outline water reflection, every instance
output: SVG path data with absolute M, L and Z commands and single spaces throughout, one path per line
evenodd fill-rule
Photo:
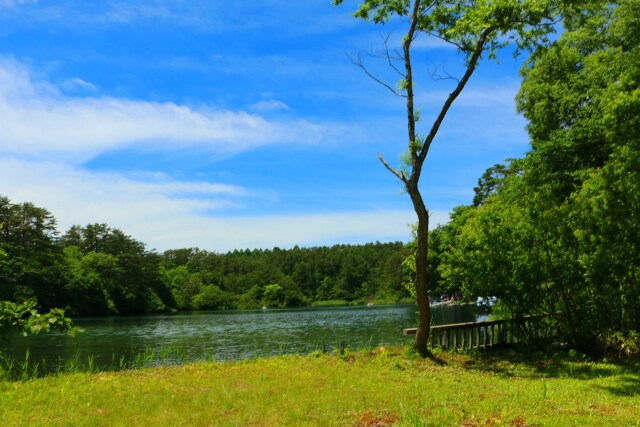
M 302 353 L 318 350 L 329 350 L 337 347 L 342 340 L 353 348 L 409 343 L 414 337 L 403 337 L 402 329 L 416 325 L 417 307 L 412 304 L 368 307 L 310 307 L 299 309 L 183 313 L 170 315 L 76 319 L 75 324 L 84 330 L 73 339 L 60 332 L 33 337 L 14 336 L 8 343 L 2 343 L 3 351 L 22 361 L 28 348 L 31 360 L 45 360 L 50 369 L 73 358 L 84 360 L 91 356 L 97 365 L 107 365 L 115 360 L 128 360 L 136 353 L 147 351 L 159 353 L 168 348 L 180 355 L 181 360 L 200 360 L 204 359 L 225 360 L 286 353 Z M 469 305 L 432 307 L 433 325 L 474 321 L 473 307 Z

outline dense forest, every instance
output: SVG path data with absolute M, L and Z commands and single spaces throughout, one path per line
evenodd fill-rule
M 72 227 L 60 236 L 53 216 L 45 209 L 29 203 L 14 204 L 7 197 L 0 197 L 0 300 L 16 301 L 33 300 L 44 310 L 62 306 L 72 315 L 136 314 L 175 310 L 243 308 L 307 305 L 320 300 L 341 300 L 349 302 L 383 301 L 394 302 L 410 296 L 403 285 L 402 263 L 407 252 L 402 243 L 380 243 L 361 245 L 340 245 L 329 247 L 258 250 L 237 250 L 223 255 L 193 248 L 169 250 L 161 254 L 146 250 L 145 245 L 124 233 L 105 224 L 92 224 Z

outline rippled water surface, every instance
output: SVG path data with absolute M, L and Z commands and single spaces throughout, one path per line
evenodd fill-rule
M 75 358 L 85 360 L 91 356 L 98 365 L 131 358 L 133 354 L 148 351 L 158 353 L 169 351 L 178 355 L 182 361 L 207 359 L 224 360 L 287 353 L 303 353 L 316 350 L 330 351 L 342 344 L 355 348 L 410 343 L 413 337 L 403 337 L 402 329 L 416 325 L 417 307 L 412 305 L 384 305 L 369 307 L 310 307 L 298 309 L 275 309 L 246 311 L 200 312 L 181 314 L 129 317 L 89 318 L 75 319 L 75 325 L 83 330 L 74 338 L 58 333 L 29 337 L 12 336 L 10 341 L 0 344 L 4 351 L 23 361 L 28 348 L 31 361 L 45 359 L 50 366 Z M 433 324 L 441 324 L 471 321 L 475 319 L 472 306 L 433 306 Z

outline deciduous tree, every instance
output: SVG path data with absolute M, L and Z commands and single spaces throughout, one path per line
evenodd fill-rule
M 429 211 L 425 205 L 419 186 L 424 162 L 446 116 L 453 104 L 465 87 L 482 58 L 495 58 L 499 50 L 510 42 L 516 43 L 516 53 L 546 41 L 546 35 L 552 31 L 561 6 L 566 2 L 551 0 L 481 0 L 477 1 L 409 0 L 363 0 L 353 16 L 380 24 L 399 18 L 405 22 L 406 28 L 399 50 L 387 50 L 387 58 L 396 71 L 402 75 L 398 85 L 388 84 L 370 74 L 359 59 L 354 62 L 394 93 L 406 99 L 407 149 L 405 166 L 393 167 L 382 156 L 378 156 L 383 165 L 401 181 L 410 197 L 418 219 L 417 230 L 415 288 L 420 313 L 418 329 L 414 346 L 420 354 L 427 355 L 430 321 L 430 311 L 428 291 L 428 265 Z M 456 83 L 423 136 L 417 130 L 419 117 L 414 102 L 414 88 L 416 84 L 413 73 L 412 58 L 414 43 L 419 35 L 437 38 L 455 46 L 464 58 L 464 70 L 460 76 L 453 79 Z M 395 60 L 401 61 L 401 67 L 395 67 Z M 334 0 L 334 4 L 341 4 L 344 0 Z

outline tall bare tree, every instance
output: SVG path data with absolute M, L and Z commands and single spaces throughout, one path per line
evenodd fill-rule
M 419 323 L 414 346 L 417 351 L 424 356 L 429 354 L 428 345 L 431 315 L 428 293 L 427 260 L 428 246 L 429 213 L 420 191 L 419 182 L 426 157 L 451 106 L 463 90 L 483 57 L 495 60 L 498 51 L 510 43 L 515 43 L 515 53 L 546 43 L 548 34 L 553 31 L 560 12 L 563 8 L 579 6 L 587 1 L 559 0 L 363 0 L 353 15 L 357 18 L 383 25 L 393 19 L 402 21 L 407 26 L 399 49 L 391 51 L 385 41 L 388 63 L 402 75 L 400 83 L 394 87 L 370 73 L 359 58 L 354 59 L 354 63 L 362 68 L 371 77 L 396 94 L 406 99 L 407 146 L 409 151 L 404 157 L 406 164 L 399 167 L 392 167 L 381 155 L 377 155 L 384 166 L 401 181 L 410 197 L 418 219 L 417 231 L 415 288 L 419 313 Z M 455 46 L 464 58 L 464 72 L 458 77 L 446 75 L 455 82 L 455 86 L 443 103 L 426 134 L 421 137 L 416 130 L 417 116 L 414 101 L 414 79 L 411 54 L 417 35 L 433 37 Z M 395 67 L 393 63 L 394 58 L 403 62 L 403 67 Z M 334 5 L 342 4 L 344 0 L 334 0 Z

